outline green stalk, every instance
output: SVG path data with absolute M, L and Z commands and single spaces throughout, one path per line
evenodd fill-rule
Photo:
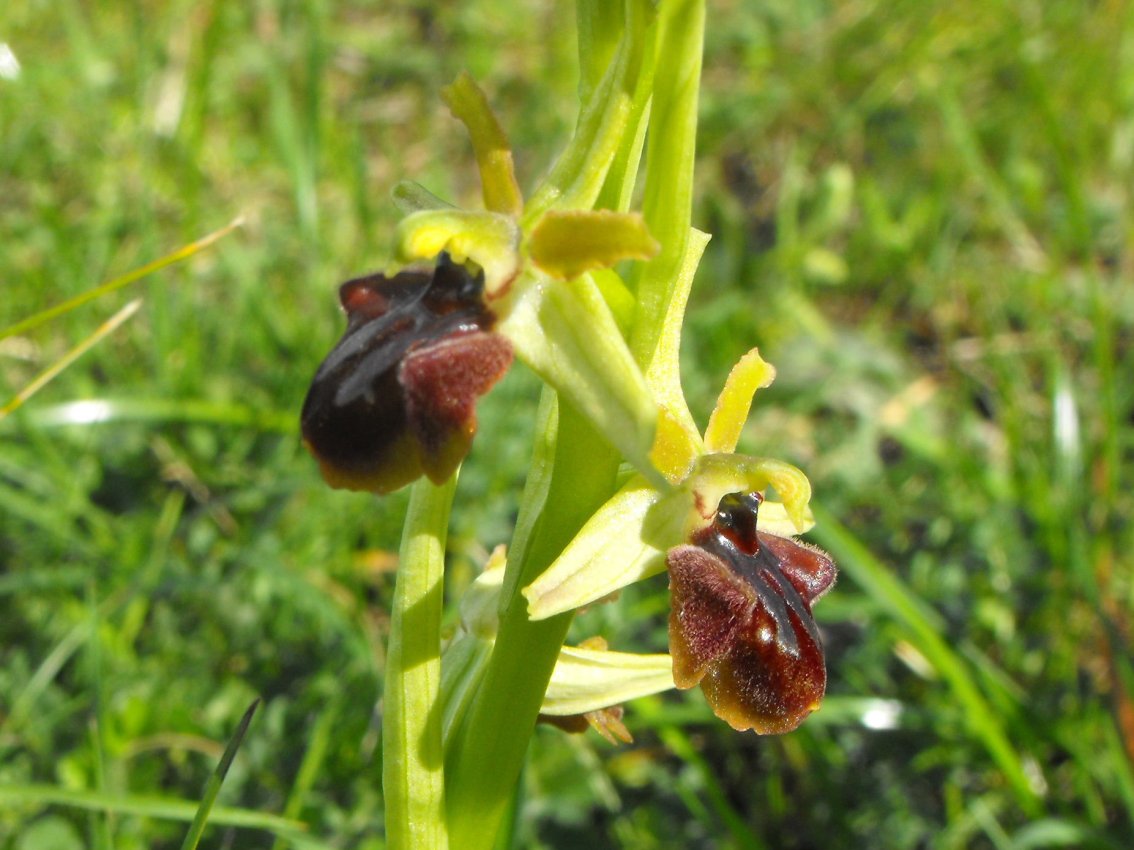
M 648 29 L 638 79 L 630 102 L 626 130 L 609 166 L 604 183 L 594 203 L 595 209 L 629 210 L 640 166 L 650 111 L 649 107 L 652 98 L 655 68 L 657 27 L 652 25 Z
M 685 258 L 689 232 L 697 97 L 704 16 L 703 2 L 662 2 L 656 30 L 650 10 L 644 0 L 627 0 L 625 25 L 617 52 L 613 48 L 613 31 L 599 32 L 597 28 L 609 25 L 612 13 L 587 0 L 579 0 L 581 92 L 591 98 L 584 104 L 575 138 L 524 211 L 528 225 L 549 208 L 590 208 L 597 200 L 624 209 L 631 192 L 641 148 L 643 123 L 651 95 L 656 105 L 651 113 L 646 214 L 652 231 L 663 243 L 662 262 L 651 263 L 639 281 L 639 290 L 650 298 L 636 316 L 632 336 L 650 351 L 638 361 L 648 364 L 665 316 L 665 304 Z M 463 724 L 451 743 L 446 765 L 448 826 L 453 845 L 471 850 L 491 848 L 517 780 L 546 688 L 570 623 L 570 613 L 537 622 L 529 621 L 525 599 L 518 593 L 551 564 L 586 521 L 613 492 L 619 457 L 579 413 L 560 401 L 557 415 L 546 415 L 528 490 L 533 497 L 522 511 L 509 560 L 500 623 L 493 654 Z M 655 59 L 665 70 L 653 79 Z
M 393 606 L 385 679 L 383 731 L 383 789 L 385 801 L 387 847 L 392 848 L 423 848 L 445 850 L 448 844 L 445 816 L 443 757 L 439 688 L 441 676 L 440 655 L 444 557 L 449 515 L 456 484 L 456 474 L 439 487 L 424 479 L 414 484 L 403 533 Z
M 623 32 L 624 16 L 622 5 L 608 0 L 576 0 L 576 16 L 578 41 L 579 83 L 579 101 L 583 104 L 589 103 L 614 57 Z
M 611 165 L 633 120 L 635 107 L 635 93 L 646 64 L 648 35 L 652 16 L 647 0 L 625 0 L 625 31 L 615 59 L 594 91 L 592 101 L 583 103 L 575 135 L 547 177 L 532 196 L 525 208 L 522 224 L 527 228 L 549 209 L 591 209 L 602 188 Z
M 631 283 L 638 296 L 637 312 L 630 346 L 644 372 L 648 369 L 660 338 L 666 309 L 674 290 L 690 236 L 698 99 L 702 58 L 705 11 L 704 0 L 672 0 L 660 3 L 657 19 L 657 54 L 647 144 L 643 212 L 649 231 L 663 248 L 652 261 L 636 267 Z
M 619 459 L 609 443 L 590 427 L 585 418 L 560 401 L 558 418 L 550 416 L 545 437 L 555 444 L 546 500 L 523 549 L 510 554 L 508 571 L 518 570 L 517 580 L 505 582 L 513 590 L 505 604 L 493 654 L 459 737 L 452 746 L 447 767 L 447 806 L 452 844 L 465 850 L 487 850 L 491 848 L 515 786 L 551 673 L 571 621 L 571 613 L 537 622 L 529 621 L 525 600 L 518 592 L 550 565 L 583 524 L 612 493 Z

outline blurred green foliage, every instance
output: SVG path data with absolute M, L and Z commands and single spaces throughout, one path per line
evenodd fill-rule
M 631 747 L 539 729 L 524 780 L 511 846 L 536 848 L 1127 847 L 1134 844 L 1134 677 L 1131 673 L 1134 517 L 1134 5 L 1125 2 L 712 0 L 705 68 L 696 224 L 714 235 L 694 290 L 684 353 L 690 400 L 704 417 L 733 360 L 755 343 L 780 375 L 759 397 L 740 449 L 794 461 L 811 475 L 824 520 L 814 534 L 843 564 L 844 580 L 817 608 L 829 652 L 830 696 L 823 710 L 783 739 L 737 735 L 713 718 L 696 691 L 628 706 Z M 335 285 L 384 263 L 395 214 L 387 192 L 403 176 L 471 206 L 479 189 L 468 144 L 436 93 L 463 68 L 482 80 L 516 147 L 521 182 L 528 185 L 568 138 L 575 86 L 571 4 L 175 0 L 169 4 L 8 1 L 0 12 L 0 41 L 14 57 L 0 76 L 0 327 L 125 272 L 244 214 L 247 226 L 204 255 L 0 345 L 0 389 L 5 400 L 131 297 L 145 296 L 143 310 L 0 427 L 0 849 L 176 847 L 228 738 L 254 696 L 265 699 L 222 788 L 209 846 L 382 847 L 377 750 L 384 630 L 404 494 L 381 500 L 326 490 L 298 442 L 296 418 L 309 375 L 340 332 Z M 480 405 L 481 429 L 456 499 L 448 591 L 453 602 L 513 521 L 538 383 L 519 368 Z M 659 650 L 665 643 L 665 580 L 660 578 L 578 617 L 577 637 L 600 633 L 617 649 Z M 69 401 L 105 400 L 104 422 L 84 422 Z M 154 795 L 186 802 L 162 810 Z

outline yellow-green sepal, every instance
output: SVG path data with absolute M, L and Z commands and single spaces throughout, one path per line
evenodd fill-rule
M 541 707 L 541 713 L 556 716 L 580 715 L 674 688 L 671 656 L 667 654 L 642 654 L 618 652 L 608 650 L 564 646 L 560 653 Z
M 580 607 L 610 595 L 623 587 L 665 570 L 665 551 L 682 542 L 686 519 L 693 505 L 691 493 L 682 489 L 658 490 L 641 476 L 635 476 L 593 515 L 559 557 L 545 572 L 523 591 L 531 618 L 537 620 Z

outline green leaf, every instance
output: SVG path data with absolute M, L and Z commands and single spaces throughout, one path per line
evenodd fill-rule
M 609 267 L 623 260 L 632 259 L 647 260 L 656 255 L 660 247 L 650 234 L 641 215 L 636 213 L 621 213 L 608 210 L 585 211 L 581 210 L 562 211 L 552 210 L 541 217 L 530 233 L 527 245 L 531 258 L 537 267 L 551 276 L 562 279 L 572 279 L 589 270 Z

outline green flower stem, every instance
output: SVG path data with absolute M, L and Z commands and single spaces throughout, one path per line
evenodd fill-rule
M 454 847 L 471 850 L 491 848 L 515 786 L 548 682 L 571 621 L 570 612 L 535 623 L 528 619 L 525 598 L 517 592 L 549 566 L 593 512 L 613 493 L 619 457 L 581 415 L 560 401 L 557 423 L 549 422 L 548 431 L 554 430 L 554 454 L 546 498 L 522 549 L 509 554 L 509 573 L 518 570 L 519 575 L 505 584 L 512 592 L 506 601 L 492 658 L 464 725 L 450 753 L 447 768 L 447 800 L 450 836 Z
M 667 0 L 659 5 L 657 24 L 657 52 L 659 57 L 654 77 L 647 149 L 643 213 L 650 232 L 663 248 L 652 261 L 637 267 L 630 286 L 638 293 L 638 311 L 631 339 L 631 348 L 644 372 L 654 357 L 666 310 L 678 281 L 690 234 L 698 97 L 702 57 L 705 10 L 704 0 Z
M 439 487 L 422 478 L 413 487 L 403 534 L 394 598 L 385 679 L 383 731 L 383 790 L 385 799 L 387 847 L 392 848 L 425 848 L 443 850 L 448 846 L 445 814 L 441 706 L 438 696 L 441 676 L 440 635 L 442 613 L 444 553 L 450 509 L 456 485 L 456 474 Z
M 584 104 L 591 102 L 596 90 L 612 61 L 623 33 L 624 15 L 622 4 L 608 0 L 576 0 L 576 15 L 578 38 L 579 88 L 579 101 Z
M 581 89 L 594 97 L 584 105 L 576 135 L 548 179 L 528 204 L 524 220 L 529 225 L 550 207 L 587 208 L 600 198 L 621 206 L 629 196 L 641 144 L 641 126 L 647 107 L 646 89 L 652 90 L 645 212 L 652 232 L 663 244 L 662 253 L 637 279 L 640 303 L 632 330 L 640 364 L 650 363 L 666 313 L 666 302 L 688 254 L 697 97 L 704 16 L 703 0 L 662 2 L 655 33 L 648 4 L 640 0 L 627 0 L 625 31 L 614 60 L 609 60 L 610 33 L 601 37 L 593 30 L 610 15 L 582 1 Z M 528 489 L 541 496 L 535 521 L 521 516 L 517 527 L 523 531 L 510 554 L 500 628 L 486 674 L 448 755 L 446 779 L 449 828 L 454 847 L 490 849 L 512 795 L 546 687 L 571 620 L 570 612 L 533 623 L 528 617 L 526 599 L 518 592 L 548 568 L 587 520 L 613 494 L 618 457 L 580 414 L 561 402 L 557 422 L 549 416 L 542 439 L 544 447 L 554 446 L 553 462 L 536 464 L 532 472 L 547 482 Z M 666 57 L 655 78 L 652 37 L 657 36 L 657 55 Z M 611 65 L 599 81 L 597 67 Z
M 625 33 L 615 60 L 595 90 L 592 102 L 583 104 L 575 135 L 545 180 L 535 192 L 525 208 L 523 223 L 527 227 L 550 208 L 571 209 L 591 209 L 603 186 L 607 174 L 628 130 L 633 128 L 635 95 L 645 63 L 649 29 L 652 14 L 648 0 L 625 0 L 626 20 Z

